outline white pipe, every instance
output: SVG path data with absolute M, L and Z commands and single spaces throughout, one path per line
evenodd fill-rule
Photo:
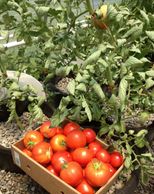
M 25 44 L 24 40 L 23 40 L 19 42 L 15 41 L 4 44 L 2 45 L 5 47 L 9 48 L 22 45 Z

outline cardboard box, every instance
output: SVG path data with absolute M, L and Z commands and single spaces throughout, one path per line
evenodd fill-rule
M 66 183 L 58 177 L 50 173 L 48 170 L 38 163 L 31 158 L 26 155 L 21 151 L 24 147 L 23 143 L 23 139 L 21 139 L 21 140 L 14 144 L 11 149 L 14 163 L 19 167 L 27 174 L 38 183 L 46 190 L 51 194 L 80 194 L 80 192 L 79 192 L 71 186 Z M 122 165 L 105 185 L 95 192 L 95 194 L 105 194 L 113 183 L 117 178 L 119 174 L 123 167 Z M 97 141 L 98 141 L 106 148 L 109 146 L 103 142 L 99 139 L 97 137 Z

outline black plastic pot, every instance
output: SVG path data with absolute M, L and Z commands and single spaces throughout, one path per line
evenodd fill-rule
M 50 104 L 55 110 L 58 107 L 60 102 L 62 98 L 68 95 L 68 94 L 64 92 L 58 88 L 57 89 L 56 84 L 64 77 L 56 76 L 52 78 L 51 79 L 44 83 L 44 88 L 45 86 L 46 93 L 51 93 L 52 95 L 53 96 L 48 96 L 47 98 L 48 104 Z
M 49 102 L 45 101 L 41 106 L 41 108 L 44 114 L 49 118 L 53 115 L 54 108 L 53 107 Z
M 132 173 L 131 178 L 126 182 L 124 187 L 115 191 L 115 194 L 134 194 L 135 191 L 137 187 L 139 182 L 139 177 L 138 179 L 139 175 L 138 176 L 139 172 L 140 171 L 134 171 L 136 172 Z
M 13 159 L 11 153 L 11 149 L 9 148 L 3 147 L 5 146 L 0 145 L 0 168 L 7 171 L 15 173 L 25 174 L 24 172 L 13 163 Z
M 19 117 L 20 116 L 24 113 L 22 112 L 26 112 L 28 110 L 28 106 L 29 102 L 27 101 L 18 101 L 17 99 L 16 104 L 16 111 Z M 4 122 L 8 120 L 10 113 L 6 105 L 7 104 L 4 104 L 0 106 L 0 122 L 4 121 Z

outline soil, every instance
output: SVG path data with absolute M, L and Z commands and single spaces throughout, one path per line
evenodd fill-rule
M 45 190 L 34 181 L 28 176 L 27 175 L 23 175 L 15 173 L 6 172 L 5 170 L 0 170 L 0 194 L 48 194 Z
M 58 87 L 56 88 L 62 92 L 67 94 L 68 93 L 67 88 L 68 84 L 72 79 L 73 78 L 66 77 L 64 78 L 63 78 L 60 80 L 59 80 L 58 84 L 57 82 L 55 86 Z

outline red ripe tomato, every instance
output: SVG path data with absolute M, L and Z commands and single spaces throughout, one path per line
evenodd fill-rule
M 55 127 L 56 129 L 56 134 L 63 134 L 63 129 L 60 127 Z
M 66 140 L 66 136 L 62 134 L 58 134 L 53 137 L 52 138 L 50 141 L 50 144 L 54 152 L 55 151 L 65 151 L 67 148 Z
M 118 152 L 116 151 L 112 153 L 111 154 L 110 162 L 112 166 L 116 168 L 120 167 L 123 163 L 123 156 Z
M 111 162 L 110 161 L 110 156 L 109 152 L 105 149 L 102 148 L 102 149 L 97 152 L 96 154 L 96 158 L 101 161 L 107 163 Z
M 90 128 L 85 128 L 83 131 L 86 137 L 87 144 L 88 143 L 90 143 L 94 141 L 96 137 L 96 134 L 94 130 Z
M 80 129 L 80 125 L 76 124 L 78 123 L 72 122 L 67 123 L 64 127 L 64 134 L 67 135 L 72 131 L 78 129 L 79 130 Z
M 32 152 L 31 151 L 27 149 L 24 149 L 22 150 L 27 156 L 32 157 Z
M 74 130 L 68 134 L 66 140 L 67 146 L 72 149 L 75 149 L 80 147 L 84 147 L 86 144 L 86 137 L 84 133 L 80 130 Z
M 71 162 L 67 164 L 64 164 L 64 165 L 60 173 L 60 178 L 67 183 L 72 186 L 76 186 L 82 181 L 83 177 L 83 171 L 80 165 L 76 162 L 72 162 L 74 161 Z
M 86 179 L 89 183 L 90 184 L 95 187 L 100 187 L 106 184 L 110 178 L 111 176 L 110 170 L 109 169 L 108 164 L 104 163 L 99 160 L 95 158 L 91 160 L 92 161 L 88 163 L 85 169 L 85 173 Z
M 88 146 L 88 148 L 92 151 L 94 158 L 96 154 L 96 153 L 103 148 L 102 147 L 102 146 L 99 142 L 95 141 L 93 142 L 91 142 Z
M 107 163 L 106 164 L 108 165 L 111 176 L 113 176 L 113 175 L 116 171 L 116 170 L 111 164 Z
M 92 153 L 89 149 L 85 148 L 78 148 L 76 149 L 72 152 L 72 156 L 73 160 L 77 162 L 82 166 L 88 165 L 86 164 L 89 163 L 93 157 L 93 154 Z
M 40 131 L 43 136 L 47 138 L 49 138 L 53 137 L 56 133 L 56 128 L 52 127 L 54 128 L 50 127 L 51 126 L 51 122 L 49 121 L 45 121 L 40 127 Z
M 93 194 L 96 192 L 94 190 L 84 178 L 81 183 L 76 187 L 76 190 L 80 192 L 82 194 Z
M 24 137 L 23 141 L 24 145 L 27 149 L 32 150 L 36 144 L 41 143 L 39 142 L 43 142 L 44 138 L 42 134 L 40 132 L 31 130 L 27 132 Z
M 46 164 L 50 162 L 51 160 L 51 158 L 53 154 L 50 144 L 46 142 L 41 142 L 39 143 L 34 147 L 32 151 L 32 155 L 33 159 L 40 163 L 41 164 Z
M 48 171 L 57 176 L 58 176 L 58 174 L 55 170 L 52 165 L 49 165 L 47 168 Z
M 65 163 L 68 163 L 72 161 L 72 157 L 70 153 L 66 151 L 57 151 L 59 152 L 54 153 L 51 159 L 51 162 L 54 168 L 57 172 L 61 172 L 60 171 L 62 167 Z

